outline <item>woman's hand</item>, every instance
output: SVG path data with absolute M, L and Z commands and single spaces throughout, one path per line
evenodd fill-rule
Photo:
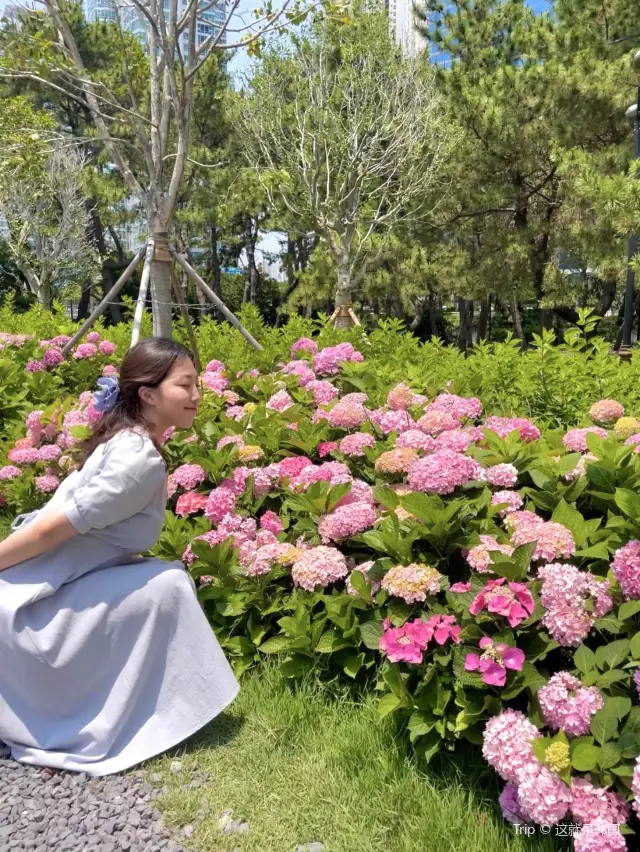
M 67 519 L 61 510 L 51 510 L 40 515 L 28 526 L 23 529 L 18 529 L 0 543 L 0 571 L 12 567 L 55 548 L 77 535 L 78 531 Z

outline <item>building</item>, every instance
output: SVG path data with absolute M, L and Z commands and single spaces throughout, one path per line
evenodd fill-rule
M 125 0 L 83 0 L 83 9 L 86 20 L 90 22 L 102 21 L 111 22 L 117 22 L 119 11 L 123 29 L 135 35 L 146 49 L 148 45 L 149 26 L 145 17 L 134 4 Z M 198 48 L 208 39 L 215 36 L 222 28 L 226 19 L 226 0 L 221 0 L 218 4 L 202 12 L 197 24 L 196 44 Z M 182 14 L 187 7 L 189 0 L 178 0 L 178 15 Z M 186 52 L 187 42 L 187 36 L 184 32 L 181 37 L 181 49 L 184 56 Z M 164 5 L 164 13 L 167 20 L 169 15 L 169 2 L 165 0 Z M 209 6 L 208 0 L 201 0 L 201 6 Z M 226 35 L 224 32 L 220 41 L 225 42 Z

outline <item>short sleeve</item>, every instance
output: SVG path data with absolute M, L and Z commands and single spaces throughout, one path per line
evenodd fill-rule
M 103 466 L 63 504 L 62 510 L 69 521 L 81 535 L 92 529 L 101 529 L 129 518 L 145 509 L 166 480 L 166 472 L 164 461 L 151 441 L 132 432 L 114 438 L 103 450 L 106 456 Z

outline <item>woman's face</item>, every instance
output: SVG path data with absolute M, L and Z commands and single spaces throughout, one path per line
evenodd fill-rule
M 157 388 L 142 388 L 140 392 L 146 411 L 142 410 L 146 419 L 152 422 L 162 432 L 172 426 L 181 429 L 187 429 L 192 426 L 201 396 L 197 371 L 192 362 L 187 356 L 176 361 L 171 371 Z

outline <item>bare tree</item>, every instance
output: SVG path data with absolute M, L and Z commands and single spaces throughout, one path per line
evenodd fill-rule
M 7 225 L 6 241 L 14 260 L 40 304 L 50 309 L 54 297 L 61 287 L 69 283 L 89 279 L 95 275 L 99 265 L 89 236 L 90 212 L 87 208 L 82 178 L 84 155 L 77 149 L 56 143 L 43 167 L 23 174 L 12 181 L 3 180 L 0 186 L 0 213 Z
M 402 224 L 429 215 L 440 201 L 436 190 L 441 182 L 441 166 L 453 137 L 435 86 L 432 70 L 423 62 L 400 58 L 388 34 L 388 21 L 384 13 L 366 12 L 339 30 L 325 24 L 287 53 L 274 51 L 251 78 L 242 116 L 248 163 L 259 163 L 259 173 L 273 205 L 284 210 L 286 223 L 294 229 L 307 222 L 328 244 L 338 273 L 335 294 L 338 325 L 351 325 L 352 293 L 383 258 L 391 233 Z
M 35 0 L 51 17 L 55 34 L 46 62 L 0 56 L 0 76 L 28 79 L 57 90 L 82 103 L 110 160 L 120 173 L 130 193 L 141 201 L 146 211 L 149 236 L 154 246 L 150 281 L 153 309 L 153 333 L 157 336 L 171 336 L 171 257 L 167 249 L 168 238 L 180 188 L 189 159 L 190 135 L 195 80 L 212 50 L 253 46 L 269 31 L 280 29 L 304 14 L 299 0 L 286 0 L 275 10 L 268 4 L 265 13 L 251 14 L 248 22 L 239 12 L 240 0 L 187 0 L 186 5 L 170 0 L 115 0 L 117 26 L 122 34 L 122 67 L 127 95 L 122 96 L 88 71 L 73 32 L 69 5 L 62 0 Z M 135 15 L 145 35 L 148 59 L 147 91 L 140 96 L 138 83 L 139 65 L 127 27 Z M 125 125 L 136 142 L 134 146 L 112 129 Z M 212 23 L 211 14 L 216 7 L 224 10 L 223 21 Z M 141 153 L 143 162 L 141 169 L 136 165 Z

